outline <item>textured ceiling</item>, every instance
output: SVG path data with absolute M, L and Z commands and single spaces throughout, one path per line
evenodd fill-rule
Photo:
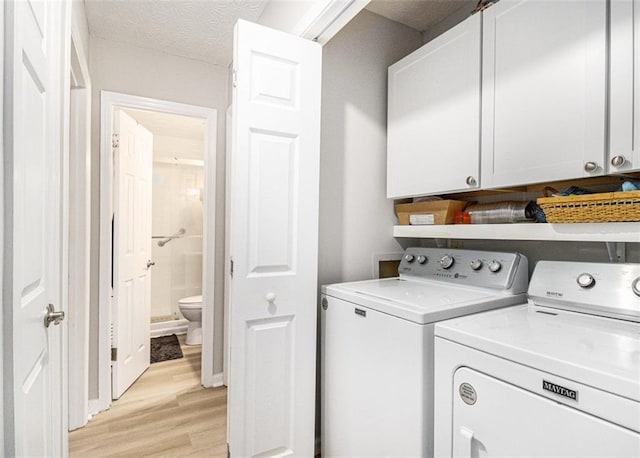
M 177 137 L 200 141 L 204 141 L 204 119 L 191 117 L 140 110 L 128 109 L 124 111 L 146 128 L 155 136 L 162 136 Z
M 428 29 L 463 7 L 473 7 L 476 1 L 464 0 L 373 0 L 367 5 L 366 9 L 379 15 L 408 26 L 421 32 Z
M 85 4 L 90 33 L 98 37 L 132 44 L 141 47 L 159 50 L 175 55 L 196 59 L 215 64 L 226 65 L 232 61 L 233 27 L 239 18 L 256 22 L 269 0 L 85 0 Z

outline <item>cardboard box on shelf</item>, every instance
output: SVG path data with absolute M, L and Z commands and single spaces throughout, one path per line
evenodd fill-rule
M 456 212 L 462 211 L 469 202 L 452 200 L 435 200 L 430 201 L 400 204 L 396 204 L 395 208 L 399 221 L 399 225 L 420 225 L 433 224 L 438 225 L 449 224 L 453 224 Z

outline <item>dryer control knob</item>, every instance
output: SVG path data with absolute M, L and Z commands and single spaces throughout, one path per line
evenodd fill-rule
M 417 262 L 420 264 L 425 264 L 427 261 L 427 257 L 423 255 L 421 255 L 417 257 Z
M 632 289 L 635 295 L 639 297 L 640 297 L 640 277 L 639 277 L 635 279 L 632 284 Z
M 502 266 L 500 262 L 496 260 L 493 260 L 488 263 L 488 267 L 491 272 L 496 273 L 501 270 Z
M 406 254 L 403 259 L 409 263 L 410 263 L 414 262 L 415 258 L 416 257 L 412 254 Z
M 471 261 L 470 266 L 472 270 L 477 271 L 481 269 L 483 265 L 483 263 L 480 259 L 476 259 L 476 260 Z
M 576 282 L 577 280 L 578 285 L 583 288 L 590 288 L 594 286 L 596 282 L 595 278 L 590 274 L 588 273 L 583 273 L 578 276 Z
M 446 255 L 442 256 L 439 262 L 442 268 L 447 269 L 451 268 L 454 264 L 455 260 L 452 256 L 444 254 Z

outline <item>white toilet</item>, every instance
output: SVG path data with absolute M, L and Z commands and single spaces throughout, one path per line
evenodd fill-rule
M 183 298 L 178 301 L 180 311 L 185 318 L 189 321 L 186 339 L 186 345 L 202 345 L 202 295 L 197 296 L 194 296 Z

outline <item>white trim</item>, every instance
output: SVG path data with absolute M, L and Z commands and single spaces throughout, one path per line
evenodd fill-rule
M 4 44 L 6 39 L 4 28 L 4 16 L 5 4 L 0 5 L 0 51 L 3 55 L 3 59 L 0 63 L 0 292 L 3 292 L 4 256 L 4 227 L 5 221 L 4 210 L 5 206 L 4 201 L 4 164 L 5 160 L 4 149 L 4 133 L 5 129 L 4 120 L 4 88 L 5 84 L 4 75 L 5 60 L 4 57 L 5 53 Z M 8 456 L 5 448 L 4 433 L 4 420 L 5 415 L 4 400 L 4 367 L 6 359 L 3 351 L 4 347 L 4 321 L 5 305 L 10 306 L 4 302 L 4 294 L 0 293 L 0 303 L 2 307 L 0 311 L 0 394 L 0 430 L 0 455 Z
M 69 285 L 68 314 L 68 390 L 69 430 L 77 429 L 86 425 L 89 414 L 89 393 L 88 389 L 89 369 L 90 257 L 91 170 L 91 86 L 87 60 L 80 43 L 80 32 L 71 20 L 70 43 L 71 84 L 75 86 L 70 90 L 69 136 L 69 212 L 69 270 L 68 281 Z
M 312 40 L 324 45 L 334 36 L 361 11 L 362 11 L 371 0 L 326 0 L 323 2 L 316 2 L 316 4 L 303 18 L 296 26 L 293 31 L 293 34 Z
M 111 221 L 113 212 L 112 193 L 112 183 L 113 171 L 111 142 L 112 130 L 112 119 L 114 108 L 132 108 L 201 118 L 205 120 L 205 170 L 204 189 L 205 193 L 203 223 L 203 335 L 201 383 L 206 387 L 212 386 L 213 376 L 214 290 L 215 266 L 215 190 L 217 119 L 216 109 L 106 91 L 102 91 L 100 111 L 100 270 L 99 279 L 99 353 L 98 357 L 99 373 L 98 401 L 91 404 L 101 410 L 108 408 L 111 402 L 110 345 L 111 303 Z
M 72 40 L 71 33 L 72 11 L 70 2 L 62 2 L 60 35 L 61 45 L 59 58 L 61 67 L 58 72 L 62 76 L 61 87 L 61 101 L 62 109 L 60 113 L 62 117 L 61 132 L 62 147 L 61 156 L 61 166 L 60 201 L 61 209 L 60 233 L 61 244 L 60 259 L 61 263 L 60 292 L 60 310 L 69 313 L 70 284 L 69 285 L 70 265 L 69 251 L 71 242 L 70 237 L 70 189 L 72 177 L 70 166 L 71 162 L 70 151 L 70 125 L 71 81 L 71 58 Z M 60 443 L 59 448 L 54 446 L 54 450 L 62 450 L 62 456 L 68 456 L 69 402 L 69 325 L 67 320 L 66 326 L 62 326 L 61 332 L 60 361 L 61 366 L 60 371 L 59 391 L 61 406 L 61 430 L 54 433 L 54 441 L 59 436 Z
M 211 387 L 215 388 L 220 387 L 225 385 L 224 380 L 224 376 L 222 372 L 221 373 L 217 373 L 212 376 L 212 385 Z
M 153 338 L 157 337 L 166 336 L 173 334 L 179 335 L 186 334 L 188 326 L 188 320 L 184 319 L 178 320 L 173 320 L 158 322 L 151 323 L 150 337 Z

